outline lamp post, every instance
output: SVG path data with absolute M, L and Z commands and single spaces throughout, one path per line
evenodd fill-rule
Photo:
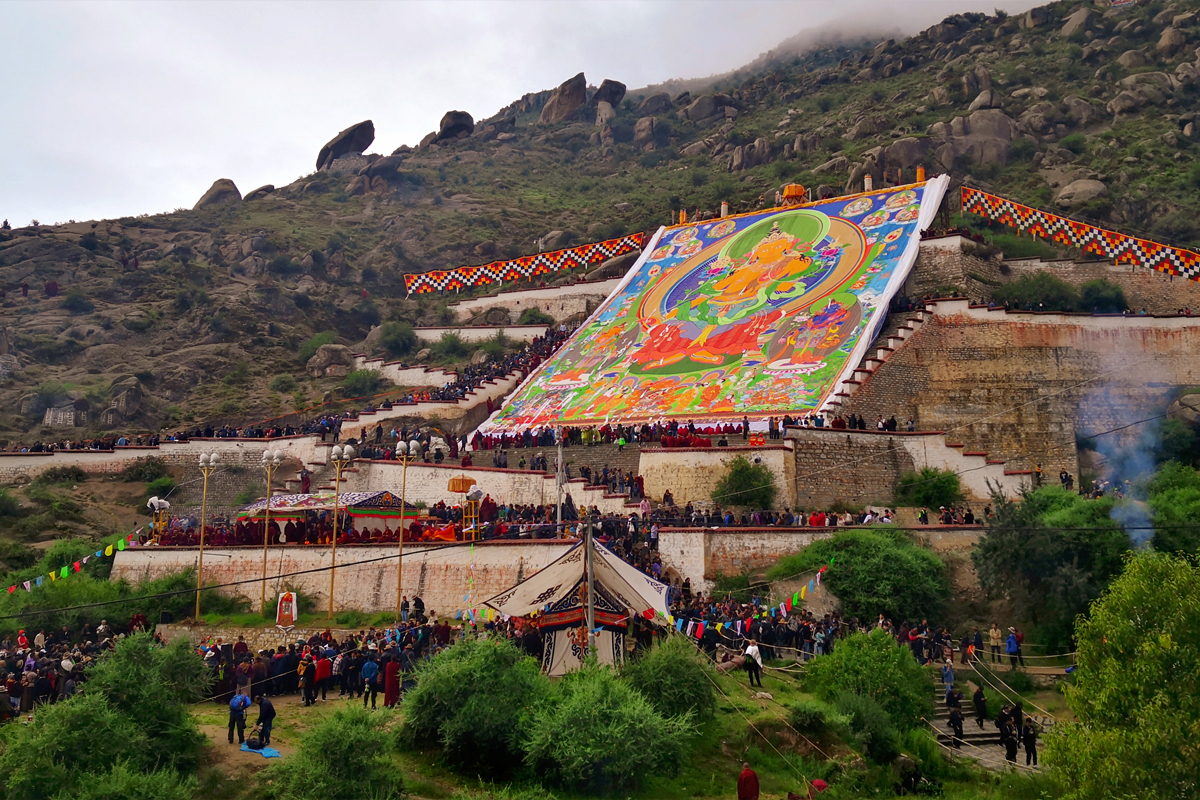
M 402 465 L 401 518 L 398 535 L 397 593 L 396 598 L 396 624 L 398 625 L 401 619 L 402 587 L 404 530 L 406 506 L 405 498 L 406 494 L 406 474 L 410 447 L 403 440 L 396 443 L 396 456 L 401 459 Z M 420 449 L 413 449 L 414 456 Z M 414 440 L 413 444 L 420 448 Z
M 265 601 L 267 571 L 268 547 L 270 535 L 270 507 L 273 491 L 273 477 L 275 470 L 282 464 L 282 452 L 278 450 L 265 450 L 262 455 L 262 466 L 266 474 L 266 501 L 264 525 L 264 535 L 262 569 L 261 598 L 260 605 L 264 616 L 268 610 Z
M 338 536 L 338 509 L 340 497 L 340 485 L 342 472 L 353 460 L 355 456 L 354 448 L 349 445 L 342 446 L 334 445 L 331 449 L 330 457 L 335 469 L 335 496 L 330 577 L 328 619 L 333 620 L 336 567 L 336 548 Z
M 199 458 L 199 468 L 203 475 L 202 504 L 200 523 L 199 553 L 198 560 L 196 601 L 195 606 L 195 618 L 198 622 L 200 615 L 205 527 L 206 523 L 207 493 L 210 475 L 219 467 L 219 455 L 215 452 L 211 454 L 201 454 Z

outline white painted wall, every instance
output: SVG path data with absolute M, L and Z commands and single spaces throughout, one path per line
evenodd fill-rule
M 791 445 L 781 444 L 758 447 L 739 446 L 704 448 L 641 448 L 638 473 L 644 478 L 647 495 L 660 501 L 665 491 L 670 490 L 676 503 L 682 505 L 691 502 L 710 502 L 712 492 L 725 470 L 728 462 L 741 455 L 752 461 L 757 458 L 772 471 L 779 491 L 776 504 L 778 508 L 795 506 L 795 458 Z
M 493 296 L 466 300 L 448 305 L 460 319 L 468 319 L 488 309 L 499 307 L 509 310 L 511 320 L 516 321 L 525 309 L 537 308 L 558 320 L 588 310 L 589 304 L 593 308 L 609 296 L 621 280 L 615 278 L 601 281 L 585 281 L 568 286 L 505 291 Z

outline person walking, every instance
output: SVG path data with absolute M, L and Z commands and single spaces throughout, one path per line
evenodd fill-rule
M 1037 753 L 1036 749 L 1037 731 L 1036 727 L 1033 721 L 1030 717 L 1026 717 L 1024 721 L 1024 725 L 1021 732 L 1021 738 L 1026 754 L 1026 766 L 1038 766 Z
M 989 636 L 991 659 L 991 663 L 997 663 L 1000 659 L 1000 649 L 1003 642 L 1003 635 L 996 622 L 994 622 L 989 632 Z
M 234 731 L 236 730 L 239 744 L 244 743 L 245 721 L 245 711 L 251 704 L 251 699 L 239 690 L 229 702 L 229 715 L 228 740 L 230 744 L 234 744 Z
M 952 745 L 956 750 L 961 749 L 964 733 L 963 728 L 964 722 L 964 718 L 960 709 L 956 707 L 951 709 L 948 723 L 953 732 Z
M 1017 755 L 1020 738 L 1020 733 L 1011 719 L 1005 721 L 1006 733 L 1005 745 L 1006 751 L 1006 760 L 1011 763 L 1017 764 Z
M 976 720 L 980 729 L 984 729 L 984 721 L 987 717 L 987 706 L 986 697 L 981 685 L 977 687 L 973 695 L 973 705 L 975 710 Z
M 364 684 L 364 691 L 363 696 L 365 709 L 369 701 L 373 711 L 376 707 L 378 687 L 379 666 L 372 655 L 368 655 L 367 659 L 362 668 L 361 673 Z
M 760 790 L 758 776 L 750 767 L 749 762 L 743 762 L 743 769 L 738 778 L 737 783 L 737 796 L 738 800 L 759 800 L 760 794 Z
M 955 680 L 955 675 L 952 666 L 952 661 L 948 658 L 942 668 L 942 679 L 944 686 L 944 692 L 947 704 L 949 704 L 949 698 L 954 688 Z
M 1010 627 L 1008 636 L 1005 644 L 1006 652 L 1010 659 L 1010 665 L 1011 669 L 1016 670 L 1020 656 L 1020 647 L 1018 642 L 1015 628 Z M 1023 658 L 1020 663 L 1023 667 Z
M 746 658 L 745 664 L 749 673 L 751 687 L 756 685 L 762 688 L 762 684 L 761 680 L 763 663 L 760 651 L 756 640 L 750 639 L 745 649 L 744 654 Z
M 260 732 L 260 740 L 264 748 L 270 744 L 270 735 L 276 713 L 272 703 L 266 696 L 260 694 L 256 697 L 254 702 L 259 706 L 259 715 L 256 724 L 259 728 Z

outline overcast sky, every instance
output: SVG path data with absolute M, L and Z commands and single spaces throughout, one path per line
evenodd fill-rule
M 416 144 L 448 109 L 464 109 L 480 120 L 526 93 L 550 88 L 582 70 L 594 86 L 607 76 L 635 88 L 673 78 L 700 77 L 735 69 L 803 29 L 844 22 L 849 30 L 920 30 L 956 11 L 1006 9 L 1014 14 L 1036 4 L 1030 0 L 775 0 L 550 2 L 196 2 L 9 2 L 0 3 L 0 73 L 6 80 L 0 91 L 0 214 L 15 226 L 153 213 L 192 206 L 216 178 L 232 178 L 243 193 L 267 182 L 281 186 L 312 170 L 319 148 L 341 129 L 367 118 L 375 121 L 376 139 L 370 151 L 388 153 L 401 144 Z

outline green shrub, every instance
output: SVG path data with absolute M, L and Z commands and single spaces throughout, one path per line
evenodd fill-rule
M 963 499 L 959 476 L 951 470 L 926 467 L 918 472 L 905 472 L 898 480 L 895 491 L 895 502 L 901 506 L 933 508 L 954 506 Z
M 359 397 L 365 397 L 377 393 L 384 384 L 384 379 L 379 371 L 363 369 L 350 372 L 342 382 L 342 391 L 344 396 L 352 398 Z
M 298 385 L 296 380 L 291 374 L 281 374 L 273 377 L 269 384 L 269 388 L 273 391 L 281 393 L 289 393 L 294 392 Z
M 0 488 L 0 518 L 7 517 L 13 518 L 20 517 L 22 513 L 19 502 L 8 490 Z
M 301 362 L 306 363 L 316 352 L 322 345 L 336 343 L 339 337 L 337 333 L 333 331 L 324 331 L 311 337 L 301 345 L 298 355 Z
M 716 705 L 716 695 L 713 682 L 708 673 L 709 668 L 690 641 L 680 636 L 669 636 L 638 659 L 626 663 L 623 672 L 625 679 L 646 698 L 659 713 L 665 716 L 675 716 L 689 712 L 696 721 L 703 721 L 712 718 Z
M 908 540 L 901 532 L 885 528 L 868 530 L 843 530 L 828 539 L 815 542 L 794 555 L 781 558 L 767 572 L 767 580 L 781 580 L 829 566 L 823 578 L 823 585 L 839 598 L 844 614 L 871 621 L 881 613 L 895 621 L 940 617 L 951 594 L 945 564 L 936 554 Z
M 839 641 L 833 652 L 809 662 L 805 674 L 805 685 L 827 701 L 837 701 L 841 712 L 840 697 L 850 693 L 874 701 L 885 711 L 895 725 L 907 729 L 919 725 L 922 717 L 928 717 L 932 712 L 932 687 L 929 673 L 918 664 L 907 648 L 898 645 L 892 636 L 877 628 L 869 634 L 853 634 Z
M 1081 133 L 1076 132 L 1067 135 L 1060 140 L 1059 145 L 1064 148 L 1077 155 L 1081 154 L 1087 149 L 1087 141 L 1085 136 Z
M 992 244 L 999 248 L 1005 257 L 1009 259 L 1035 258 L 1048 259 L 1056 258 L 1057 254 L 1054 248 L 1046 244 L 1044 240 L 1032 235 L 1020 236 L 1012 234 L 999 234 L 991 237 Z
M 416 350 L 418 343 L 418 339 L 411 325 L 404 322 L 387 322 L 382 325 L 379 340 L 379 345 L 382 350 L 394 358 L 401 358 Z
M 438 341 L 434 343 L 431 349 L 435 357 L 447 360 L 463 360 L 471 354 L 470 347 L 458 334 L 451 332 L 446 332 Z
M 1005 684 L 1015 692 L 1019 694 L 1025 694 L 1031 692 L 1036 688 L 1032 679 L 1028 673 L 1020 669 L 1016 669 L 1002 675 L 1002 679 Z
M 549 680 L 542 674 L 538 663 L 507 642 L 491 640 L 465 640 L 419 668 L 416 687 L 408 692 L 405 699 L 406 712 L 402 740 L 412 746 L 433 742 L 439 742 L 450 761 L 461 766 L 491 773 L 509 773 L 520 763 L 527 710 L 546 699 L 551 691 Z
M 112 769 L 105 773 L 89 773 L 86 779 L 70 791 L 61 791 L 54 796 L 54 800 L 127 800 L 131 798 L 152 798 L 156 800 L 192 800 L 199 795 L 199 784 L 194 777 L 181 775 L 173 770 L 163 770 L 144 772 L 132 769 L 126 761 L 120 761 L 113 765 Z
M 164 498 L 171 493 L 176 486 L 174 478 L 167 476 L 163 476 L 147 483 L 146 490 L 146 496 Z
M 158 457 L 150 456 L 137 459 L 126 467 L 120 474 L 122 480 L 128 482 L 149 482 L 169 475 L 169 470 L 165 461 Z
M 1037 151 L 1037 146 L 1035 142 L 1026 137 L 1022 136 L 1015 139 L 1011 142 L 1008 149 L 1010 157 L 1015 161 L 1029 161 Z
M 318 723 L 302 737 L 298 754 L 294 757 L 271 765 L 259 773 L 266 797 L 293 800 L 359 800 L 372 797 L 391 798 L 400 796 L 404 791 L 403 778 L 387 757 L 393 738 L 386 731 L 387 718 L 352 704 Z
M 993 292 L 993 300 L 999 304 L 1008 303 L 1011 308 L 1024 309 L 1027 305 L 1031 310 L 1058 311 L 1068 312 L 1075 310 L 1079 303 L 1079 296 L 1073 286 L 1047 272 L 1038 272 L 1031 275 L 1023 275 L 1015 281 L 1000 287 Z
M 1129 306 L 1121 287 L 1111 283 L 1103 278 L 1086 282 L 1080 287 L 1080 311 L 1095 311 L 1101 313 L 1114 313 L 1126 311 Z
M 872 698 L 849 693 L 839 695 L 836 701 L 837 710 L 847 718 L 847 724 L 853 739 L 867 757 L 878 764 L 890 764 L 900 753 L 900 735 L 885 709 Z
M 274 256 L 268 264 L 267 269 L 270 273 L 280 275 L 288 275 L 298 273 L 303 271 L 303 267 L 284 254 L 279 254 Z
M 673 776 L 677 773 L 686 751 L 685 742 L 694 729 L 687 715 L 664 718 L 634 689 L 617 678 L 613 671 L 592 661 L 581 669 L 568 675 L 556 687 L 555 697 L 535 708 L 531 716 L 526 744 L 526 763 L 551 783 L 593 794 L 632 790 L 646 775 Z
M 88 476 L 81 468 L 74 466 L 58 466 L 49 468 L 38 475 L 33 479 L 33 483 L 43 485 L 65 485 L 82 483 L 87 480 Z
M 555 322 L 554 318 L 535 307 L 524 309 L 521 314 L 518 321 L 522 325 L 550 325 Z
M 831 706 L 821 701 L 803 699 L 796 702 L 789 711 L 788 718 L 789 724 L 800 732 L 816 735 L 829 730 L 848 727 L 849 721 L 848 717 L 839 713 Z
M 756 509 L 770 509 L 773 505 L 778 491 L 773 473 L 765 464 L 753 463 L 743 456 L 739 455 L 729 461 L 725 472 L 718 481 L 712 493 L 713 502 L 720 506 L 738 506 Z
M 86 295 L 80 289 L 71 289 L 65 296 L 62 302 L 62 307 L 68 310 L 71 314 L 76 315 L 90 313 L 96 309 L 94 305 Z

